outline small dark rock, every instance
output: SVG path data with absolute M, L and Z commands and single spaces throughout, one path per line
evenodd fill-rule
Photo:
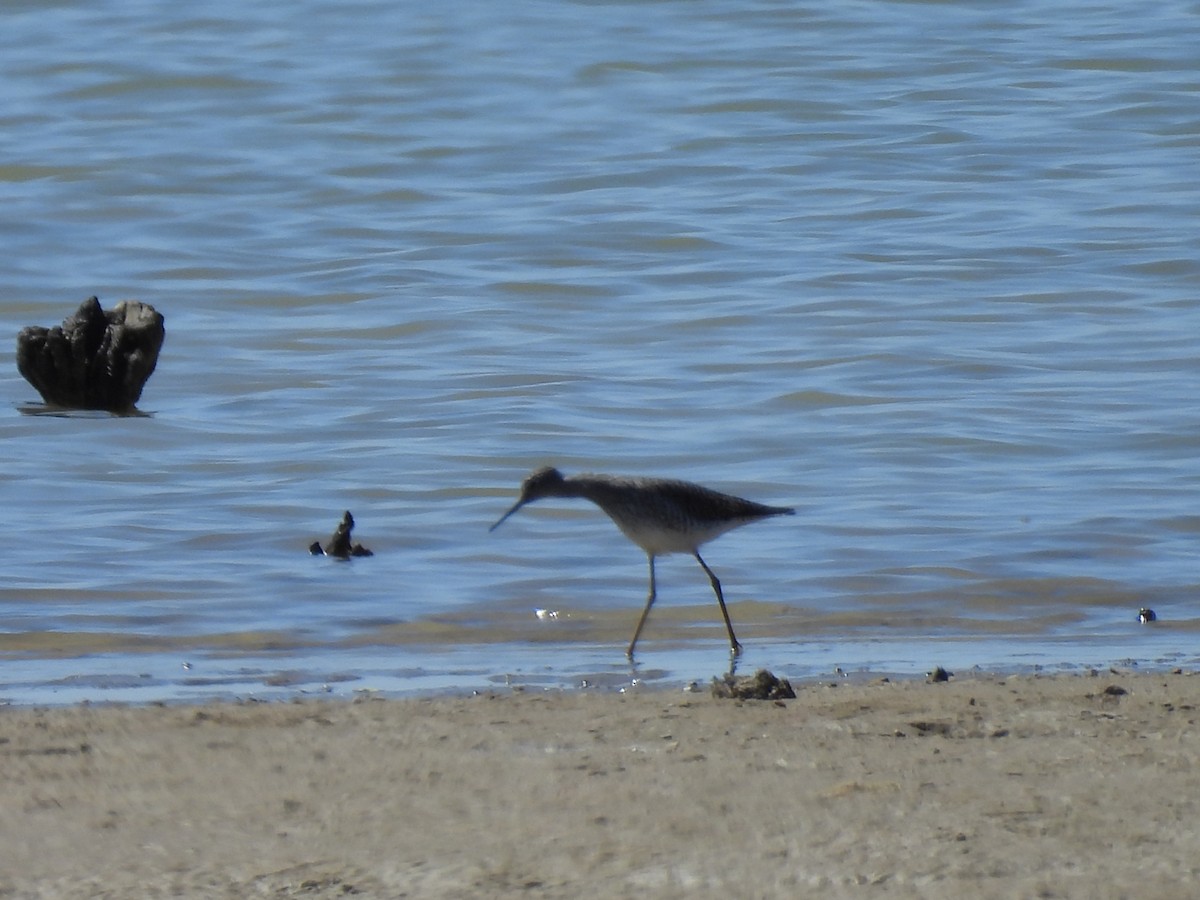
M 1154 622 L 1157 620 L 1157 616 L 1153 609 L 1147 608 L 1140 608 L 1138 616 L 1139 622 L 1144 624 Z
M 342 520 L 329 540 L 324 550 L 319 542 L 314 542 L 308 547 L 311 555 L 324 555 L 344 559 L 373 556 L 373 552 L 359 544 L 351 544 L 351 533 L 355 523 L 351 512 L 347 510 L 344 514 Z
M 940 666 L 927 673 L 927 683 L 936 683 L 947 682 L 953 677 L 953 673 L 949 672 Z
M 152 306 L 135 301 L 122 301 L 105 313 L 97 298 L 93 296 L 80 305 L 77 311 L 57 327 L 27 326 L 17 336 L 17 364 L 19 372 L 40 393 L 46 404 L 73 409 L 92 409 L 123 413 L 133 412 L 145 384 L 154 370 L 165 335 L 164 318 Z
M 771 700 L 794 699 L 796 695 L 789 681 L 775 676 L 764 668 L 752 676 L 738 677 L 729 672 L 720 679 L 714 677 L 712 683 L 712 693 L 714 697 L 725 699 L 744 699 Z

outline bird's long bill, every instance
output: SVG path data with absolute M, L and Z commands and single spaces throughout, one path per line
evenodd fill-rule
M 503 522 L 522 507 L 526 501 L 522 498 L 517 501 L 505 514 L 490 527 L 489 532 L 493 531 L 499 527 Z

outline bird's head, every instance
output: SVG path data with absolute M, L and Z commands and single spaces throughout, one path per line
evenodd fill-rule
M 554 467 L 546 466 L 536 470 L 523 481 L 519 497 L 516 502 L 488 531 L 493 531 L 518 510 L 525 505 L 545 497 L 558 495 L 565 480 L 561 472 Z

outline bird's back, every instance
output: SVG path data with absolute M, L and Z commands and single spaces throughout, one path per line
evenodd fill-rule
M 614 521 L 625 535 L 649 553 L 695 552 L 699 546 L 739 526 L 770 516 L 794 514 L 791 508 L 769 506 L 727 494 L 689 482 L 671 479 L 581 475 L 569 479 L 579 494 L 600 506 Z

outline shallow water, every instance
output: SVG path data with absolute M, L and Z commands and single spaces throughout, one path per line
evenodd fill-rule
M 1200 147 L 1200 7 L 1165 3 L 1130 17 L 1122 6 L 1031 3 L 989 11 L 925 2 L 846 4 L 812 11 L 763 3 L 468 3 L 437 10 L 406 3 L 214 3 L 202 7 L 72 2 L 9 4 L 0 14 L 0 231 L 9 253 L 0 269 L 0 327 L 57 324 L 87 296 L 149 301 L 166 316 L 167 344 L 135 418 L 49 414 L 12 364 L 1 377 L 0 469 L 11 534 L 0 567 L 0 697 L 22 702 L 470 689 L 500 683 L 621 685 L 706 679 L 728 667 L 724 633 L 704 573 L 685 556 L 659 561 L 659 597 L 635 669 L 622 656 L 646 592 L 645 557 L 587 504 L 544 501 L 487 534 L 532 467 L 677 476 L 798 511 L 740 531 L 707 547 L 747 651 L 739 665 L 803 677 L 846 671 L 920 672 L 932 666 L 1194 665 L 1200 594 L 1194 562 L 1200 527 L 1200 301 L 1197 158 Z M 308 542 L 327 537 L 346 508 L 375 557 L 344 563 L 307 556 Z M 1154 607 L 1160 621 L 1140 626 L 1139 607 Z

